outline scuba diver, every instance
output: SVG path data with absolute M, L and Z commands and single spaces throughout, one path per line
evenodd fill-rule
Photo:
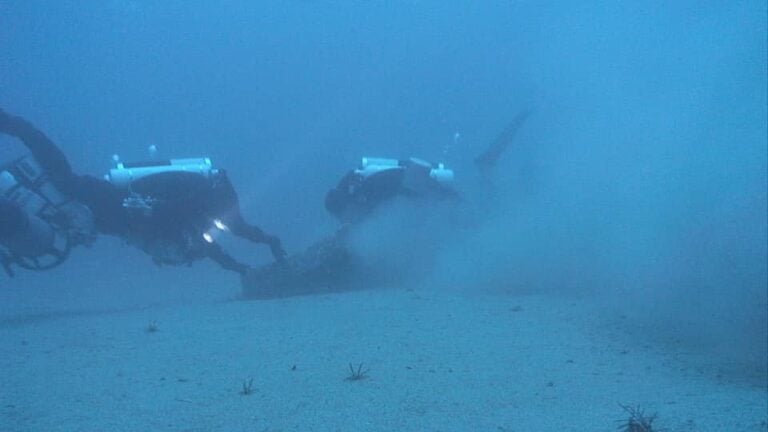
M 382 203 L 397 196 L 441 200 L 459 197 L 452 187 L 453 171 L 440 164 L 433 165 L 423 160 L 414 158 L 403 160 L 365 157 L 360 167 L 349 172 L 342 178 L 338 185 L 327 193 L 325 200 L 326 209 L 342 222 L 342 227 L 334 233 L 317 241 L 304 251 L 290 257 L 285 265 L 268 265 L 249 271 L 243 279 L 243 296 L 247 298 L 266 298 L 348 290 L 388 280 L 399 275 L 387 275 L 380 262 L 367 260 L 360 256 L 349 243 L 355 227 Z
M 441 200 L 459 197 L 453 188 L 454 172 L 441 163 L 433 164 L 421 159 L 413 158 L 402 160 L 364 157 L 360 166 L 356 169 L 350 171 L 339 181 L 338 185 L 327 193 L 325 199 L 325 208 L 343 224 L 359 222 L 369 214 L 380 204 L 397 196 L 410 197 L 421 199 Z M 484 176 L 492 170 L 530 114 L 531 110 L 524 110 L 518 114 L 492 142 L 484 152 L 474 159 L 475 165 Z
M 149 254 L 157 265 L 191 264 L 196 259 L 210 258 L 226 269 L 244 275 L 251 268 L 228 255 L 215 240 L 225 230 L 255 243 L 263 243 L 269 246 L 276 261 L 283 262 L 286 256 L 279 239 L 246 222 L 241 213 L 237 194 L 224 170 L 214 168 L 209 159 L 179 159 L 138 163 L 122 163 L 116 158 L 116 165 L 104 179 L 74 173 L 65 156 L 49 138 L 27 121 L 0 110 L 0 132 L 18 138 L 32 154 L 32 158 L 24 158 L 0 169 L 0 258 L 6 271 L 12 275 L 12 265 L 39 270 L 53 267 L 39 263 L 41 257 L 52 255 L 54 266 L 63 262 L 72 245 L 92 243 L 95 233 L 119 236 Z M 63 238 L 63 246 L 55 246 L 57 236 Z
M 360 167 L 350 171 L 339 181 L 338 185 L 327 193 L 325 199 L 325 208 L 342 223 L 353 223 L 361 221 L 381 203 L 398 196 L 440 200 L 459 197 L 452 187 L 455 172 L 445 167 L 443 163 L 434 164 L 415 158 L 403 160 L 363 157 Z
M 399 283 L 406 274 L 421 274 L 395 260 L 395 266 L 388 265 L 377 252 L 361 251 L 360 244 L 366 245 L 373 239 L 391 236 L 392 231 L 381 232 L 374 222 L 373 227 L 364 227 L 362 223 L 383 204 L 399 197 L 433 203 L 466 203 L 454 187 L 454 172 L 441 163 L 434 164 L 415 158 L 402 160 L 363 157 L 359 167 L 346 173 L 335 187 L 325 195 L 325 207 L 342 225 L 336 232 L 317 241 L 305 251 L 290 257 L 286 266 L 267 265 L 251 270 L 243 279 L 243 296 L 247 298 L 268 298 L 323 293 Z M 531 112 L 526 110 L 519 113 L 473 162 L 482 176 L 490 176 Z M 413 232 L 404 227 L 402 241 L 396 240 L 398 246 L 407 249 L 426 237 L 421 236 L 417 239 L 407 237 Z M 406 218 L 417 214 L 413 212 L 397 222 L 412 222 Z M 416 221 L 416 231 L 420 230 L 421 221 Z M 434 208 L 430 205 L 426 212 L 433 212 Z M 438 229 L 426 236 L 442 232 Z M 404 255 L 414 256 L 407 251 L 403 250 Z M 359 238 L 360 231 L 368 231 Z
M 421 199 L 444 200 L 459 197 L 452 187 L 453 171 L 440 164 L 433 165 L 423 160 L 414 158 L 403 160 L 376 158 L 363 158 L 360 167 L 347 173 L 336 186 L 327 193 L 325 200 L 326 209 L 342 222 L 342 227 L 334 233 L 317 241 L 304 251 L 290 257 L 285 265 L 280 266 L 272 264 L 251 270 L 242 279 L 244 298 L 268 298 L 347 290 L 396 279 L 400 274 L 388 274 L 380 262 L 363 258 L 350 244 L 353 228 L 383 202 L 399 196 Z

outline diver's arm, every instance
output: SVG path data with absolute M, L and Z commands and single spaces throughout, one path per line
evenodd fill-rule
M 244 276 L 249 271 L 250 267 L 237 261 L 223 250 L 217 243 L 209 243 L 206 247 L 206 255 L 218 264 L 224 269 L 236 272 Z
M 15 116 L 9 114 L 0 109 L 0 132 L 18 138 L 28 149 L 37 161 L 55 184 L 65 190 L 69 189 L 69 183 L 72 179 L 72 169 L 66 157 L 56 145 L 41 131 L 25 119 Z
M 280 240 L 277 236 L 267 234 L 257 226 L 248 223 L 244 219 L 237 208 L 230 213 L 225 222 L 230 231 L 235 235 L 255 243 L 262 243 L 268 245 L 275 260 L 281 263 L 285 261 L 287 255 Z
M 230 219 L 230 223 L 229 228 L 232 233 L 255 243 L 263 243 L 268 245 L 274 258 L 278 262 L 284 262 L 287 255 L 282 246 L 280 239 L 276 236 L 267 234 L 259 228 L 244 221 L 244 219 L 238 214 L 236 218 Z
M 240 237 L 256 243 L 268 244 L 276 261 L 282 262 L 286 259 L 286 254 L 278 237 L 267 234 L 256 226 L 246 222 L 241 213 L 238 196 L 236 191 L 223 170 L 221 170 L 215 188 L 215 198 L 217 202 L 218 213 L 223 215 L 221 218 L 233 234 Z

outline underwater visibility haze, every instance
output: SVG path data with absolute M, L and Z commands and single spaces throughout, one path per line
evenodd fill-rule
M 42 272 L 17 269 L 14 278 L 0 272 L 0 431 L 332 431 L 597 431 L 767 431 L 768 419 L 768 7 L 761 1 L 602 2 L 510 1 L 299 1 L 0 0 L 0 111 L 29 120 L 62 150 L 76 173 L 102 178 L 118 159 L 143 162 L 154 145 L 160 158 L 207 158 L 229 175 L 245 219 L 281 239 L 290 264 L 322 256 L 325 239 L 344 237 L 343 255 L 355 260 L 322 264 L 322 272 L 288 278 L 295 287 L 259 298 L 244 298 L 251 281 L 206 259 L 182 266 L 156 265 L 147 254 L 117 236 L 101 235 L 91 247 L 75 247 L 63 265 Z M 457 199 L 436 201 L 400 196 L 381 204 L 363 221 L 344 228 L 325 208 L 326 193 L 366 157 L 426 160 L 453 169 Z M 269 247 L 224 234 L 211 240 L 247 266 L 284 276 Z M 0 170 L 29 151 L 19 139 L 0 133 Z

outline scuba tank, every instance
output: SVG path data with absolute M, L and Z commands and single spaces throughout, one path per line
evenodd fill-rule
M 4 228 L 0 232 L 0 263 L 8 274 L 13 276 L 12 265 L 32 270 L 45 270 L 58 266 L 66 260 L 72 247 L 79 243 L 90 243 L 94 236 L 93 219 L 89 209 L 83 205 L 69 200 L 54 187 L 35 160 L 31 157 L 23 157 L 4 166 L 0 166 L 0 213 L 3 217 Z
M 216 220 L 175 220 L 175 225 L 167 229 L 155 224 L 168 224 L 167 211 L 187 204 L 187 198 L 198 199 L 195 195 L 202 185 L 209 185 L 212 190 L 221 178 L 221 171 L 213 167 L 210 158 L 186 158 L 161 160 L 156 158 L 157 150 L 156 146 L 149 146 L 150 160 L 139 162 L 122 162 L 117 154 L 113 156 L 114 165 L 104 177 L 106 181 L 126 193 L 122 205 L 126 212 L 132 233 L 128 241 L 150 255 L 157 264 L 172 265 L 187 264 L 198 255 L 201 242 L 213 243 L 215 230 L 219 230 Z M 188 216 L 192 217 L 196 214 L 192 210 Z
M 157 174 L 175 172 L 183 172 L 197 174 L 209 179 L 218 174 L 218 170 L 213 168 L 210 158 L 197 158 L 175 159 L 156 161 L 129 163 L 120 162 L 119 158 L 115 157 L 116 166 L 105 176 L 105 179 L 117 187 L 123 189 L 130 189 L 131 184 L 136 181 Z
M 155 206 L 164 197 L 152 196 L 136 191 L 133 185 L 144 181 L 152 181 L 152 177 L 176 173 L 183 173 L 192 176 L 198 176 L 206 181 L 215 181 L 220 170 L 213 168 L 210 158 L 190 158 L 163 160 L 152 160 L 143 162 L 123 163 L 118 156 L 114 154 L 113 159 L 115 165 L 103 178 L 117 188 L 130 192 L 123 202 L 123 206 L 133 215 L 137 214 L 151 215 Z M 156 146 L 150 146 L 150 156 L 154 157 L 157 151 Z
M 363 178 L 367 178 L 382 171 L 393 170 L 402 170 L 400 163 L 397 159 L 363 157 L 359 168 L 354 171 Z
M 432 168 L 430 171 L 430 177 L 439 183 L 444 186 L 449 186 L 453 184 L 454 176 L 454 171 L 445 167 L 443 163 L 438 163 L 436 167 Z
M 407 160 L 402 160 L 383 158 L 379 158 L 363 157 L 361 165 L 355 172 L 365 178 L 377 173 L 388 170 L 405 170 L 411 173 L 408 177 L 423 175 L 425 178 L 428 177 L 445 187 L 449 187 L 453 184 L 454 176 L 454 171 L 445 167 L 444 163 L 433 164 L 421 159 L 415 158 L 411 158 Z
M 54 242 L 54 230 L 52 226 L 48 224 L 36 215 L 27 213 L 15 203 L 4 198 L 0 203 L 0 212 L 3 216 L 3 227 L 0 239 L 6 248 L 10 250 L 15 254 L 21 256 L 37 256 L 46 253 Z
M 445 167 L 444 163 L 432 164 L 422 159 L 416 158 L 411 158 L 402 164 L 409 167 L 413 171 L 423 171 L 430 178 L 439 184 L 444 187 L 451 187 L 454 179 L 454 171 Z

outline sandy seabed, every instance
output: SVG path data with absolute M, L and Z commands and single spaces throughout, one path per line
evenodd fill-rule
M 615 431 L 626 414 L 618 404 L 637 406 L 658 415 L 654 425 L 666 431 L 767 431 L 768 401 L 765 378 L 747 371 L 725 371 L 703 354 L 642 342 L 629 325 L 605 320 L 591 301 L 546 295 L 471 294 L 433 290 L 386 289 L 256 301 L 230 301 L 198 305 L 152 307 L 123 311 L 6 317 L 0 327 L 2 380 L 0 399 L 0 431 L 567 431 Z M 368 372 L 363 380 L 348 380 L 350 363 Z M 243 384 L 252 379 L 252 394 L 242 395 Z M 155 333 L 147 330 L 153 321 L 157 326 Z

